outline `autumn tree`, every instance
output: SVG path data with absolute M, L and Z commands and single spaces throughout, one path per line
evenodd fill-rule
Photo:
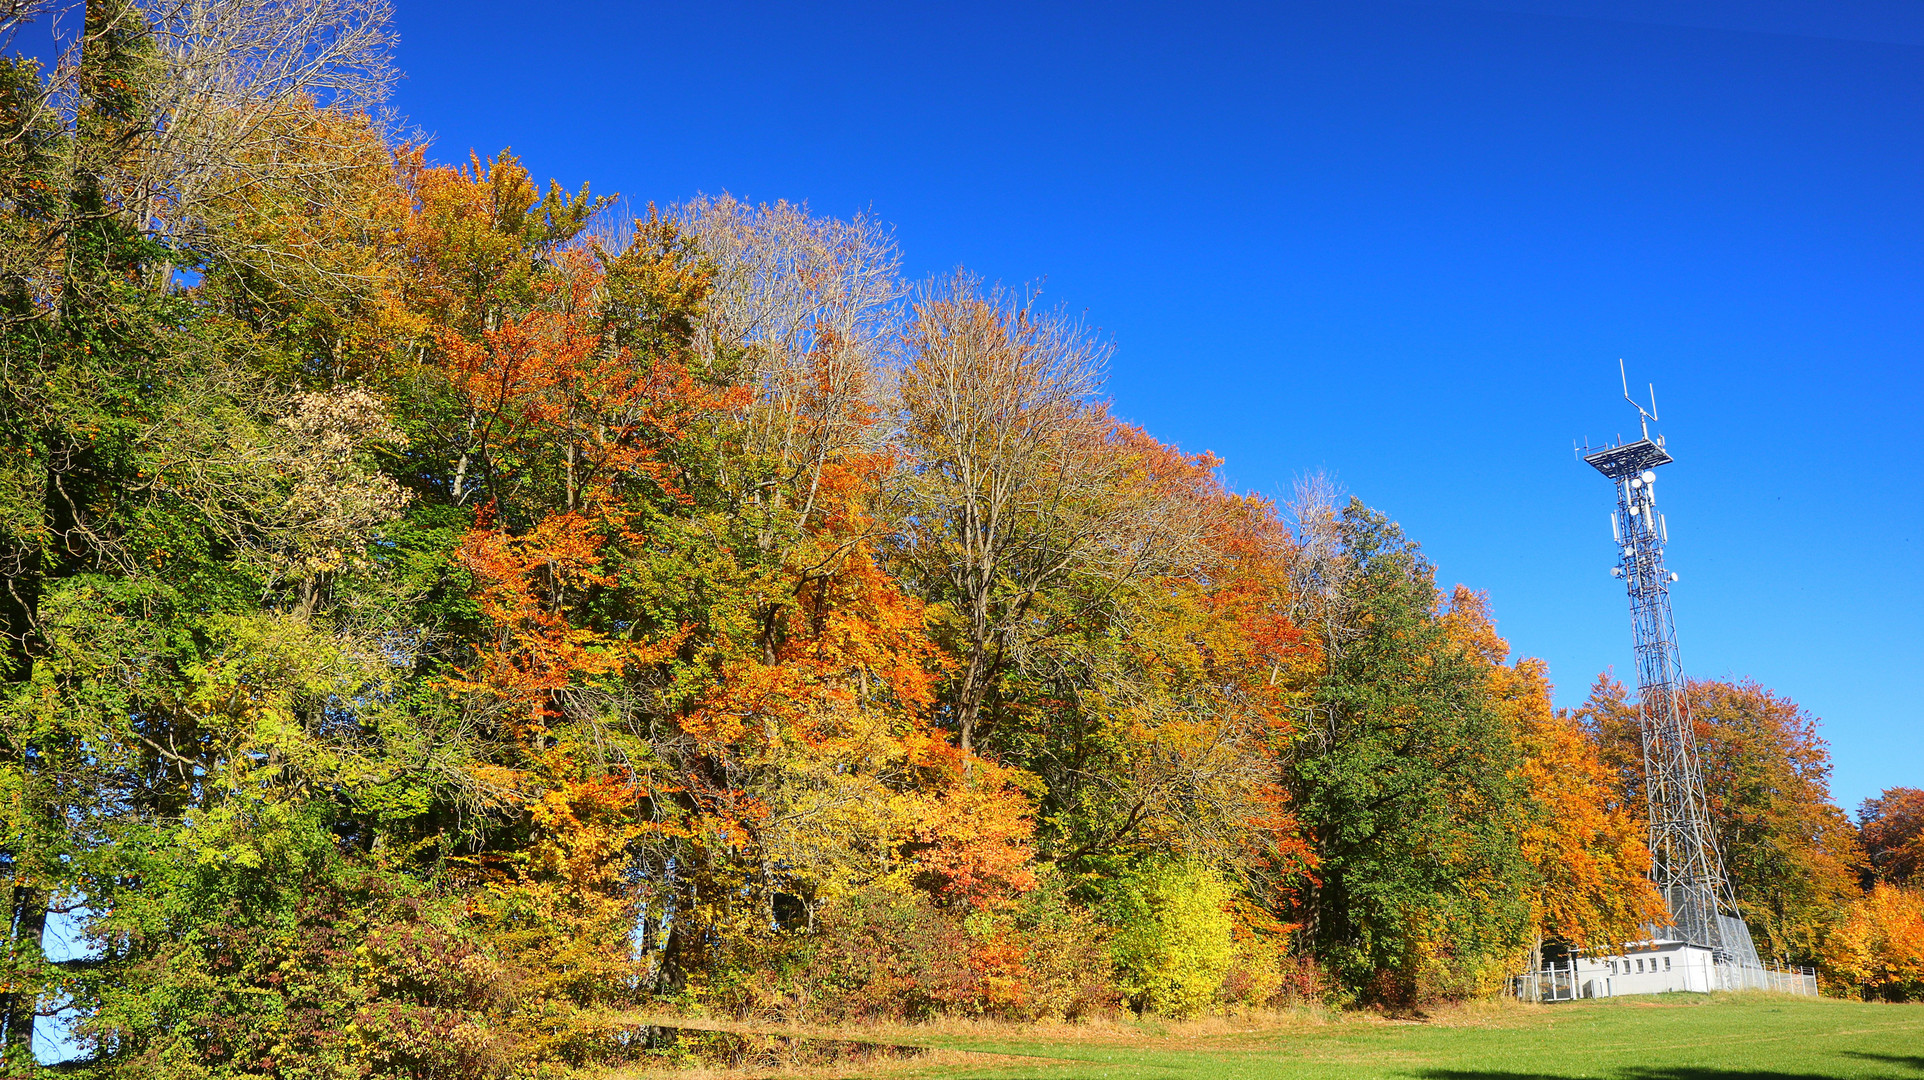
M 1063 620 L 1057 639 L 1020 657 L 1005 676 L 999 707 L 1004 714 L 993 745 L 1044 780 L 1044 846 L 1053 861 L 1077 873 L 1127 874 L 1144 861 L 1173 856 L 1204 860 L 1244 880 L 1251 902 L 1278 913 L 1306 858 L 1289 805 L 1285 766 L 1315 649 L 1287 617 L 1278 568 L 1287 551 L 1287 537 L 1266 501 L 1232 496 L 1219 487 L 1210 458 L 1182 454 L 1137 435 L 1129 451 L 1143 470 L 1136 481 L 1206 524 L 1190 564 L 1091 585 L 1106 593 L 1100 605 L 1072 588 L 1043 591 L 1036 607 Z
M 724 370 L 755 391 L 755 403 L 740 431 L 740 453 L 731 457 L 736 467 L 764 466 L 771 474 L 740 477 L 742 510 L 768 516 L 760 537 L 772 544 L 785 512 L 805 521 L 813 514 L 824 470 L 839 460 L 880 451 L 887 431 L 878 421 L 886 407 L 883 376 L 904 288 L 898 275 L 900 256 L 887 229 L 866 215 L 847 222 L 811 215 L 805 207 L 782 203 L 754 208 L 727 197 L 693 200 L 675 211 L 713 273 L 714 285 L 697 326 L 695 345 L 699 362 L 710 370 Z M 802 496 L 790 507 L 791 492 Z
M 894 560 L 941 615 L 935 632 L 958 656 L 942 704 L 962 743 L 1032 773 L 1042 781 L 1039 844 L 1051 863 L 1100 881 L 1171 854 L 1213 861 L 1241 879 L 1271 927 L 1306 857 L 1288 806 L 1284 762 L 1306 677 L 1308 646 L 1288 616 L 1281 569 L 1292 541 L 1268 504 L 1224 491 L 1211 455 L 1183 453 L 1113 419 L 1094 399 L 1103 347 L 1074 321 L 1027 306 L 960 273 L 923 292 L 912 306 L 899 385 L 904 428 Z
M 1853 992 L 1868 999 L 1903 1002 L 1924 1000 L 1924 894 L 1914 889 L 1879 881 L 1865 895 L 1855 898 L 1831 928 L 1820 955 L 1825 974 Z
M 26 1057 L 35 1007 L 65 1010 L 102 1063 L 135 1063 L 150 1052 L 220 1056 L 220 1024 L 252 1024 L 287 1001 L 254 973 L 225 968 L 218 942 L 242 940 L 292 914 L 301 881 L 325 881 L 393 808 L 455 794 L 442 736 L 409 723 L 405 677 L 420 630 L 401 597 L 412 589 L 385 559 L 384 535 L 407 501 L 375 461 L 406 443 L 375 394 L 307 375 L 330 370 L 300 337 L 280 333 L 300 286 L 246 295 L 205 219 L 174 215 L 190 187 L 167 148 L 195 91 L 174 61 L 169 31 L 133 5 L 90 4 L 76 53 L 46 107 L 14 111 L 15 169 L 63 168 L 13 212 L 6 241 L 12 305 L 5 329 L 4 431 L 16 442 L 1 495 L 10 653 L 0 717 L 8 750 L 6 842 L 12 872 L 6 1050 L 14 1063 Z M 88 954 L 49 964 L 37 945 L 48 911 L 83 918 Z M 329 133 L 365 133 L 365 123 L 319 112 L 304 98 L 297 107 Z M 325 170 L 336 157 L 281 130 L 282 150 Z M 331 60 L 304 52 L 302 87 L 329 77 Z M 244 168 L 234 155 L 202 155 L 196 167 Z M 353 183 L 392 184 L 384 168 L 353 172 Z M 188 289 L 174 274 L 193 268 L 203 285 Z M 56 143 L 67 151 L 42 161 L 31 155 Z M 213 1000 L 231 990 L 247 1009 Z
M 1663 922 L 1667 915 L 1661 896 L 1649 880 L 1650 859 L 1641 816 L 1624 803 L 1621 789 L 1604 763 L 1594 738 L 1576 719 L 1553 708 L 1546 664 L 1527 657 L 1506 665 L 1510 646 L 1496 634 L 1486 597 L 1458 585 L 1444 619 L 1456 639 L 1487 665 L 1493 701 L 1510 724 L 1520 755 L 1518 770 L 1525 800 L 1518 828 L 1522 854 L 1533 870 L 1532 921 L 1537 938 L 1558 941 L 1596 953 L 1618 950 L 1627 942 L 1642 938 L 1645 927 Z
M 1913 883 L 1924 866 L 1924 790 L 1905 787 L 1893 787 L 1864 802 L 1859 812 L 1860 836 L 1870 868 L 1880 878 L 1900 885 Z
M 129 149 L 125 210 L 167 247 L 181 246 L 222 262 L 252 265 L 267 276 L 323 272 L 325 264 L 305 263 L 271 234 L 224 227 L 225 207 L 254 189 L 299 190 L 314 205 L 354 199 L 363 185 L 326 147 L 343 127 L 367 122 L 367 110 L 383 102 L 396 76 L 390 61 L 392 8 L 385 0 L 237 3 L 226 0 L 176 0 L 100 6 L 99 30 L 139 36 L 143 43 L 144 92 L 127 118 L 142 135 Z M 161 260 L 155 269 L 171 273 L 171 261 Z M 301 149 L 286 153 L 291 140 Z
M 1193 550 L 1200 524 L 1146 485 L 1129 482 L 1134 468 L 1128 434 L 1093 400 L 1108 347 L 1068 315 L 1046 312 L 959 271 L 927 288 L 913 305 L 899 390 L 908 458 L 899 554 L 919 585 L 951 613 L 961 665 L 948 706 L 963 749 L 972 749 L 994 714 L 998 682 L 1012 664 L 1058 635 L 1114 586 L 1179 561 Z M 1063 611 L 1042 607 L 1045 594 L 1072 605 Z
M 661 716 L 660 678 L 687 635 L 673 611 L 648 616 L 647 545 L 662 535 L 654 520 L 686 500 L 666 452 L 692 420 L 727 403 L 727 389 L 697 385 L 684 366 L 691 315 L 704 287 L 684 244 L 666 226 L 649 231 L 621 254 L 562 248 L 584 224 L 590 197 L 552 191 L 541 201 L 525 170 L 506 156 L 462 170 L 410 167 L 403 175 L 416 200 L 407 228 L 410 302 L 437 327 L 421 368 L 402 388 L 419 402 L 418 464 L 409 477 L 428 505 L 415 518 L 424 540 L 444 536 L 464 516 L 468 523 L 443 555 L 462 571 L 473 612 L 454 631 L 470 637 L 433 675 L 486 747 L 474 775 L 492 795 L 491 823 L 454 876 L 474 893 L 481 931 L 511 966 L 522 989 L 505 1018 L 526 1061 L 582 1065 L 609 1047 L 597 1011 L 639 993 L 642 977 L 625 945 L 642 905 L 630 873 L 641 846 L 686 829 L 657 803 L 648 721 Z M 611 308 L 633 279 L 640 282 L 631 312 Z
M 1797 963 L 1813 963 L 1829 926 L 1858 892 L 1856 881 L 1862 857 L 1853 826 L 1829 796 L 1830 756 L 1814 717 L 1792 702 L 1752 682 L 1689 681 L 1686 703 L 1698 740 L 1710 819 L 1741 910 L 1762 953 Z M 1643 808 L 1641 747 L 1637 714 L 1621 684 L 1600 677 L 1582 711 L 1586 725 L 1594 731 L 1633 808 Z

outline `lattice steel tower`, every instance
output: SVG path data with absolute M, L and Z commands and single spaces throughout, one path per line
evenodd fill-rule
M 1640 413 L 1642 439 L 1595 450 L 1585 448 L 1583 459 L 1615 483 L 1617 506 L 1611 517 L 1620 559 L 1612 574 L 1623 579 L 1628 591 L 1634 636 L 1653 880 L 1667 902 L 1673 926 L 1680 938 L 1711 949 L 1717 960 L 1755 966 L 1758 961 L 1748 928 L 1736 914 L 1734 894 L 1722 864 L 1707 810 L 1694 730 L 1690 722 L 1668 588 L 1678 577 L 1665 569 L 1666 522 L 1654 506 L 1655 469 L 1672 462 L 1660 436 L 1652 440 L 1649 424 L 1656 420 L 1653 389 L 1649 411 L 1629 395 L 1625 377 L 1625 397 Z

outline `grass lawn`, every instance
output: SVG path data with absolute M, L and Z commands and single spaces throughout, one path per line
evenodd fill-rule
M 1739 995 L 1671 995 L 1552 1006 L 1495 1005 L 1451 1011 L 1424 1022 L 1399 1022 L 1359 1016 L 1289 1016 L 1270 1023 L 1119 1024 L 1029 1032 L 1019 1029 L 900 1029 L 874 1037 L 936 1048 L 934 1056 L 857 1074 L 1056 1080 L 1107 1078 L 1295 1080 L 1299 1078 L 1446 1080 L 1575 1080 L 1830 1080 L 1834 1078 L 1924 1079 L 1924 1005 L 1892 1006 L 1743 994 Z

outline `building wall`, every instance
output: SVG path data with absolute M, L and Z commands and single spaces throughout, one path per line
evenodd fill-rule
M 1637 943 L 1618 955 L 1594 957 L 1565 955 L 1548 959 L 1543 970 L 1525 973 L 1513 980 L 1516 995 L 1530 1001 L 1558 1001 L 1671 992 L 1707 992 L 1715 990 L 1765 990 L 1814 996 L 1820 992 L 1813 969 L 1767 968 L 1761 965 L 1716 964 L 1709 949 L 1677 941 L 1656 940 Z
M 1580 957 L 1576 963 L 1576 980 L 1581 997 L 1602 997 L 1682 991 L 1707 992 L 1714 987 L 1713 959 L 1710 950 L 1676 942 L 1654 942 L 1616 956 Z
M 1707 992 L 1719 986 L 1710 950 L 1678 941 L 1648 941 L 1634 945 L 1621 954 L 1592 957 L 1580 956 L 1550 961 L 1546 970 L 1524 978 L 1530 985 L 1526 988 L 1520 983 L 1518 992 L 1535 1000 L 1564 1000 L 1673 992 Z

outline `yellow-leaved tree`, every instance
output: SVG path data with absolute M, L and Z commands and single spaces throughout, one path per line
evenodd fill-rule
M 1854 901 L 1827 938 L 1823 954 L 1826 973 L 1839 988 L 1850 990 L 1868 999 L 1896 1001 L 1924 1001 L 1924 892 L 1880 882 L 1866 895 Z

